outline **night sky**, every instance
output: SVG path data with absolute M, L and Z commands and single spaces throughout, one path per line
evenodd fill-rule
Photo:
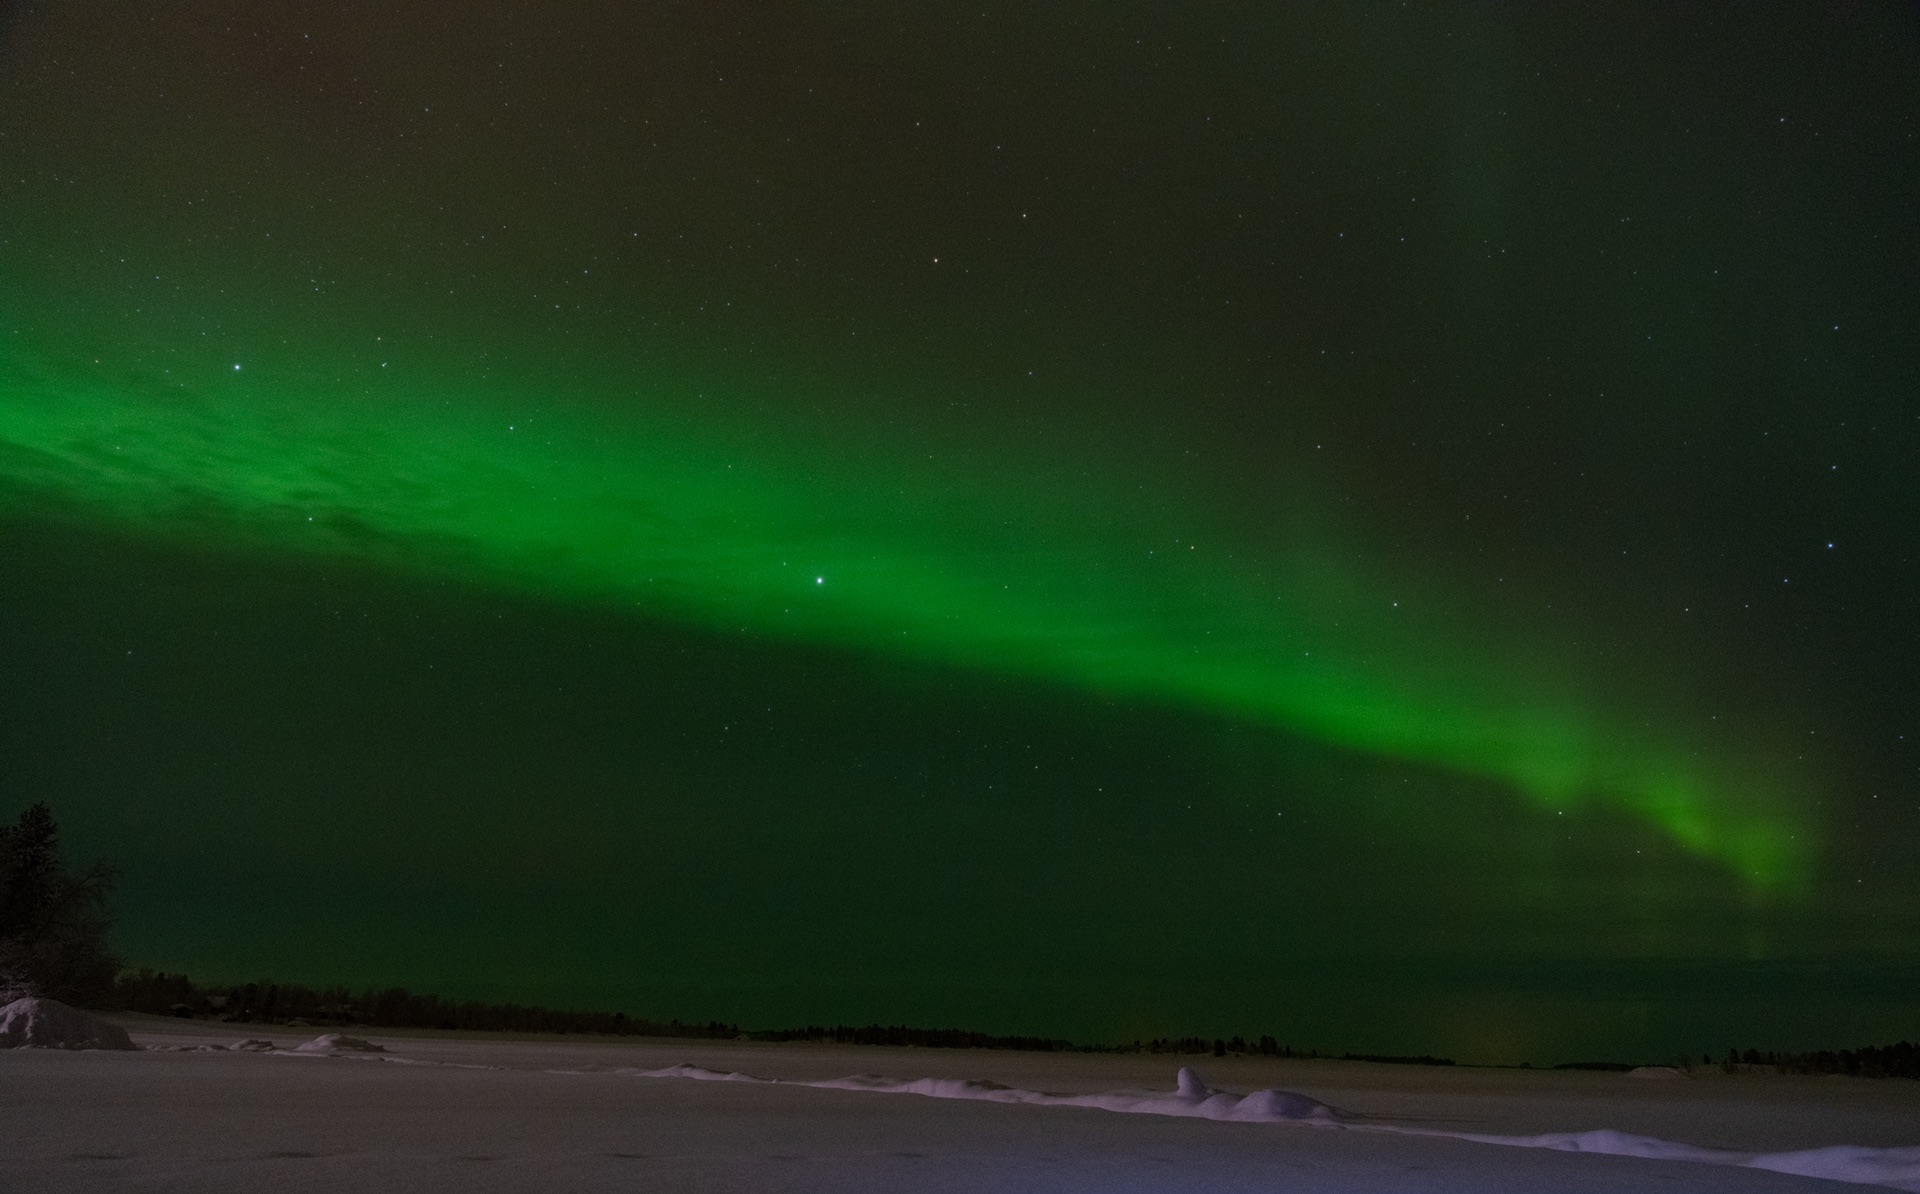
M 762 1025 L 879 1021 L 1097 1039 L 1270 1033 L 1295 1046 L 1540 1062 L 1887 1042 L 1920 1031 L 1920 494 L 1920 21 L 1909 3 L 1780 4 L 1746 9 L 1217 4 L 275 3 L 79 0 L 0 7 L 0 816 L 48 800 L 75 854 L 121 866 L 116 942 L 129 961 L 214 978 L 341 982 Z

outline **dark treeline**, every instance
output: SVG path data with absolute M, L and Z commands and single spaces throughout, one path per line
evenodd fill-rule
M 1082 1045 L 1061 1039 L 903 1026 L 826 1026 L 744 1031 L 732 1023 L 646 1020 L 617 1012 L 566 1011 L 531 1005 L 447 999 L 398 988 L 355 992 L 343 986 L 320 989 L 272 981 L 203 986 L 182 975 L 145 969 L 121 972 L 101 1006 L 155 1014 L 218 1019 L 226 1022 L 605 1035 L 1053 1052 L 1105 1052 L 1346 1060 L 1451 1067 L 1454 1059 L 1424 1055 L 1329 1054 L 1282 1045 L 1273 1037 L 1163 1038 L 1113 1045 Z M 1730 1050 L 1720 1065 L 1729 1072 L 1771 1069 L 1781 1073 L 1920 1079 L 1920 1046 L 1905 1040 L 1888 1046 L 1792 1053 Z M 1625 1062 L 1566 1062 L 1553 1068 L 1622 1071 L 1634 1068 Z
M 318 1026 L 360 1026 L 545 1033 L 575 1033 L 717 1039 L 731 1039 L 741 1035 L 738 1026 L 716 1022 L 703 1024 L 635 1019 L 621 1013 L 566 1011 L 528 1005 L 445 999 L 397 988 L 354 992 L 345 987 L 319 989 L 269 981 L 244 984 L 198 986 L 186 976 L 144 969 L 122 973 L 114 982 L 112 1005 L 128 1010 L 186 1017 L 209 1017 L 237 1023 L 299 1023 Z
M 1743 1053 L 1730 1050 L 1722 1066 L 1731 1073 L 1745 1067 L 1771 1067 L 1781 1073 L 1824 1075 L 1831 1074 L 1876 1078 L 1890 1077 L 1920 1079 L 1920 1047 L 1909 1041 L 1904 1040 L 1892 1045 L 1857 1049 L 1786 1053 L 1766 1052 L 1750 1049 Z
M 1317 1051 L 1296 1052 L 1292 1047 L 1280 1044 L 1273 1036 L 1263 1036 L 1254 1041 L 1238 1036 L 1230 1038 L 1216 1038 L 1211 1040 L 1201 1037 L 1159 1038 L 1144 1043 L 1137 1041 L 1127 1051 L 1161 1054 L 1226 1056 L 1231 1055 L 1251 1055 L 1293 1058 L 1319 1057 Z
M 1316 1049 L 1300 1050 L 1278 1042 L 1273 1036 L 1261 1036 L 1256 1041 L 1236 1036 L 1210 1040 L 1200 1037 L 1162 1038 L 1115 1050 L 1161 1054 L 1229 1056 L 1233 1055 L 1296 1059 L 1337 1058 L 1341 1060 L 1382 1063 L 1450 1066 L 1456 1064 L 1452 1059 L 1423 1055 L 1412 1056 L 1345 1053 L 1339 1055 L 1323 1054 Z
M 926 1029 L 900 1025 L 826 1026 L 744 1031 L 735 1024 L 645 1020 L 620 1013 L 566 1011 L 520 1004 L 447 999 L 398 989 L 355 991 L 343 986 L 320 988 L 264 980 L 248 984 L 200 985 L 185 975 L 142 969 L 119 974 L 105 1006 L 131 1011 L 242 1023 L 416 1028 L 541 1033 L 581 1033 L 613 1035 L 1054 1052 L 1134 1052 L 1316 1058 L 1317 1052 L 1297 1051 L 1267 1036 L 1251 1042 L 1244 1038 L 1167 1038 L 1116 1045 L 1080 1045 L 1066 1040 L 1034 1036 L 996 1035 L 959 1029 Z
M 1424 1055 L 1381 1055 L 1349 1053 L 1342 1055 L 1342 1060 L 1363 1061 L 1387 1064 L 1440 1066 L 1452 1066 L 1456 1064 L 1455 1059 Z
M 773 1042 L 804 1042 L 969 1049 L 989 1049 L 1039 1051 L 1071 1051 L 1079 1048 L 1069 1041 L 1026 1036 L 997 1036 L 957 1029 L 923 1029 L 900 1026 L 870 1025 L 862 1028 L 841 1025 L 832 1027 L 812 1026 L 801 1028 L 752 1031 L 744 1035 L 751 1040 Z

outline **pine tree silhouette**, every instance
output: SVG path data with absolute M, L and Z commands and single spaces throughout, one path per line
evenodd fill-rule
M 37 802 L 23 812 L 15 825 L 0 828 L 0 1000 L 36 995 L 82 1005 L 98 1005 L 108 997 L 118 964 L 107 946 L 107 901 L 116 873 L 99 864 L 77 875 L 69 871 L 61 854 L 57 827 L 49 807 Z

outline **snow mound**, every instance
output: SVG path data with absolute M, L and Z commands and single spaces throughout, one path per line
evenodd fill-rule
M 29 997 L 16 1000 L 0 1008 L 0 1048 L 32 1047 L 36 1048 L 133 1050 L 137 1048 L 123 1029 L 103 1019 L 54 1000 Z
M 1663 1079 L 1683 1079 L 1691 1077 L 1679 1068 L 1671 1066 L 1648 1065 L 1635 1067 L 1628 1073 L 1628 1077 Z
M 336 1033 L 326 1033 L 296 1047 L 291 1052 L 303 1054 L 329 1056 L 345 1053 L 385 1053 L 384 1047 L 365 1040 Z M 242 1044 L 257 1046 L 256 1042 L 246 1042 Z
M 250 1038 L 225 1047 L 234 1051 L 255 1052 L 264 1052 L 273 1051 L 276 1047 L 274 1043 L 269 1040 Z

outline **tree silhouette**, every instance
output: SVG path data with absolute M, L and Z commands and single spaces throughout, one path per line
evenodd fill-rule
M 0 828 L 0 1000 L 35 995 L 82 1005 L 97 1005 L 109 996 L 118 963 L 107 947 L 107 901 L 116 873 L 101 864 L 77 874 L 69 871 L 62 855 L 52 812 L 43 802 L 26 809 L 14 825 Z

